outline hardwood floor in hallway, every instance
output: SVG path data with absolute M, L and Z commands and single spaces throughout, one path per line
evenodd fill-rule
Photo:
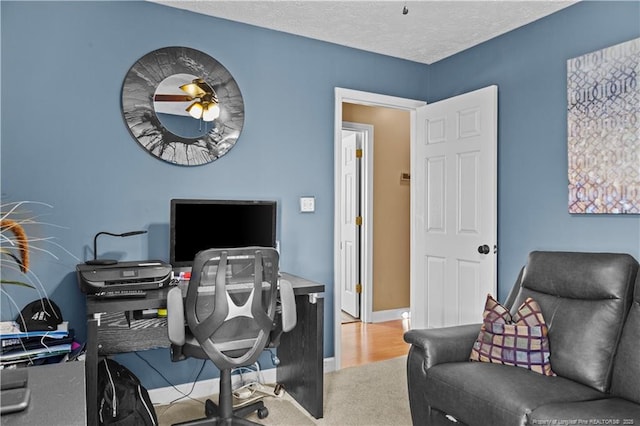
M 390 321 L 375 323 L 354 322 L 342 324 L 341 351 L 341 364 L 342 368 L 361 365 L 393 358 L 408 354 L 409 346 L 403 339 L 403 333 L 409 329 L 409 320 L 403 319 Z

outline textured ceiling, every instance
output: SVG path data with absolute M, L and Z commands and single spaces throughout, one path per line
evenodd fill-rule
M 433 0 L 411 1 L 290 1 L 280 0 L 258 1 L 233 0 L 149 0 L 154 2 L 199 13 L 298 35 L 422 63 L 430 64 L 516 28 L 527 24 L 575 3 L 577 1 L 553 0 L 510 1 L 490 0 L 453 0 L 443 1 Z M 409 11 L 406 15 L 402 13 L 405 5 Z

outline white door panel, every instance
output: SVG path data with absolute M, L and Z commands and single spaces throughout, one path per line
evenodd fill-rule
M 342 310 L 357 318 L 360 316 L 359 307 L 359 295 L 355 289 L 359 279 L 359 234 L 355 219 L 359 214 L 359 188 L 358 169 L 356 156 L 357 144 L 357 133 L 350 131 L 343 131 L 342 148 L 341 186 L 342 190 L 342 211 L 340 216 L 341 224 L 341 274 Z
M 497 86 L 492 86 L 422 107 L 417 110 L 416 140 L 412 157 L 412 201 L 413 205 L 412 226 L 412 271 L 411 295 L 412 328 L 437 327 L 480 322 L 486 293 L 496 293 L 496 257 L 493 248 L 497 243 L 496 155 L 497 151 Z M 480 253 L 478 248 L 487 245 L 490 249 L 489 253 Z

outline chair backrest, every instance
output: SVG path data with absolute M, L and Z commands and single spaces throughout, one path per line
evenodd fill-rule
M 274 248 L 254 247 L 227 249 L 210 249 L 199 252 L 194 259 L 190 281 L 184 306 L 188 327 L 208 357 L 221 369 L 247 365 L 254 363 L 268 343 L 276 311 L 276 303 L 278 279 L 278 253 Z
M 638 273 L 638 262 L 629 254 L 603 253 L 549 252 L 535 251 L 530 254 L 527 264 L 523 269 L 509 297 L 507 303 L 513 312 L 527 297 L 533 298 L 540 306 L 549 329 L 550 359 L 552 370 L 560 376 L 572 379 L 604 392 L 609 390 L 615 352 L 621 335 L 623 325 L 631 303 L 633 287 Z
M 640 404 L 640 357 L 638 356 L 640 353 L 640 273 L 636 280 L 633 302 L 624 325 L 621 338 L 618 347 L 615 360 L 611 386 L 611 394 L 622 397 L 633 401 Z

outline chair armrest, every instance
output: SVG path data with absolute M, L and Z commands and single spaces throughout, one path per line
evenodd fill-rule
M 282 314 L 282 328 L 284 332 L 289 332 L 294 328 L 297 322 L 296 307 L 294 292 L 291 282 L 284 280 L 279 280 L 279 288 Z
M 427 369 L 435 365 L 448 362 L 462 362 L 468 360 L 471 350 L 480 330 L 480 324 L 471 324 L 458 326 L 429 329 L 416 329 L 408 331 L 404 335 L 404 340 L 413 346 L 413 352 L 417 351 L 424 356 L 424 367 Z
M 169 291 L 167 295 L 167 316 L 168 338 L 171 343 L 178 346 L 183 346 L 186 340 L 185 333 L 184 305 L 181 288 L 175 287 Z

